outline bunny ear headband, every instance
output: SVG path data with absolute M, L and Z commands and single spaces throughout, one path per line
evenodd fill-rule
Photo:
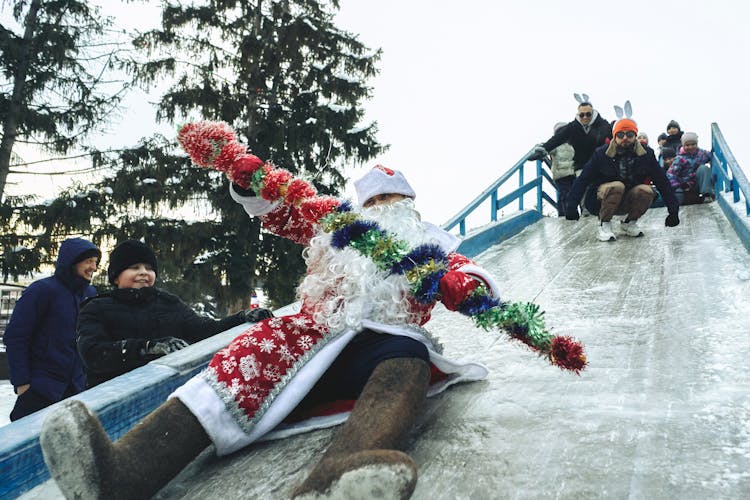
M 589 97 L 588 95 L 584 93 L 579 95 L 578 93 L 574 93 L 574 97 L 579 104 L 588 103 L 589 103 Z
M 624 109 L 619 106 L 615 105 L 614 107 L 616 115 L 618 119 L 627 118 L 631 119 L 632 115 L 632 108 L 631 104 L 629 100 L 627 100 L 624 105 Z

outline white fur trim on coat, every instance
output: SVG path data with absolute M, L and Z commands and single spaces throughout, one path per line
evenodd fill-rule
M 437 368 L 448 375 L 447 379 L 440 381 L 428 389 L 428 396 L 436 395 L 455 383 L 485 379 L 490 371 L 481 363 L 452 361 L 436 352 L 432 342 L 416 330 L 399 326 L 383 324 L 371 321 L 364 321 L 361 328 L 347 330 L 320 350 L 297 374 L 279 394 L 264 415 L 250 433 L 245 433 L 233 419 L 216 393 L 198 374 L 176 390 L 169 397 L 178 397 L 197 418 L 215 445 L 217 455 L 222 456 L 233 452 L 259 440 L 277 439 L 337 424 L 346 420 L 348 413 L 323 417 L 317 417 L 289 425 L 282 424 L 283 420 L 302 400 L 354 336 L 365 328 L 384 333 L 407 336 L 421 342 L 427 347 L 430 360 Z
M 495 298 L 500 298 L 500 290 L 497 284 L 491 275 L 485 269 L 473 264 L 468 264 L 456 269 L 459 271 L 463 272 L 484 283 L 485 285 L 490 291 Z

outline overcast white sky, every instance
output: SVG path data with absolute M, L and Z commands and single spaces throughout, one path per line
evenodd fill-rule
M 352 179 L 364 174 L 366 168 L 378 162 L 403 171 L 417 192 L 417 206 L 427 219 L 440 224 L 459 211 L 538 142 L 548 139 L 556 122 L 573 120 L 576 108 L 573 92 L 588 93 L 595 107 L 608 121 L 616 118 L 612 107 L 631 100 L 634 118 L 653 142 L 671 118 L 677 120 L 685 131 L 697 131 L 700 146 L 710 150 L 710 124 L 717 121 L 744 171 L 750 163 L 750 146 L 745 136 L 750 108 L 747 98 L 750 44 L 750 3 L 728 0 L 700 1 L 688 0 L 631 0 L 626 2 L 527 0 L 522 2 L 466 0 L 462 2 L 442 0 L 342 0 L 337 23 L 372 48 L 383 48 L 380 75 L 370 81 L 374 98 L 366 104 L 367 121 L 376 120 L 380 127 L 379 140 L 392 146 L 381 158 L 350 171 Z M 144 115 L 145 96 L 133 93 L 120 123 L 113 125 L 112 141 L 136 141 L 153 117 Z M 117 15 L 137 19 L 158 19 L 158 11 L 148 16 L 146 6 L 130 5 L 117 10 Z
M 468 0 L 461 2 L 443 0 L 377 1 L 343 0 L 339 20 L 342 27 L 358 34 L 367 45 L 383 48 L 382 72 L 373 82 L 374 98 L 368 105 L 369 116 L 379 122 L 381 141 L 391 144 L 391 150 L 382 157 L 383 164 L 405 171 L 417 192 L 418 206 L 429 219 L 442 223 L 456 213 L 528 151 L 533 144 L 548 139 L 556 122 L 573 120 L 576 108 L 573 92 L 587 93 L 600 113 L 609 120 L 615 119 L 613 106 L 631 100 L 634 118 L 653 142 L 673 118 L 686 130 L 698 132 L 700 146 L 710 150 L 710 123 L 717 122 L 746 174 L 750 163 L 750 147 L 746 138 L 750 65 L 750 4 L 728 0 L 704 1 L 678 0 L 610 2 L 594 1 L 527 0 L 522 2 Z

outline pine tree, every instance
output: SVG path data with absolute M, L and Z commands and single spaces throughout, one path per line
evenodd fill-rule
M 66 153 L 80 144 L 85 137 L 98 130 L 118 105 L 127 85 L 107 79 L 120 47 L 107 33 L 112 23 L 86 1 L 70 0 L 47 1 L 41 0 L 3 1 L 3 22 L 0 26 L 0 120 L 2 124 L 2 137 L 0 141 L 0 234 L 0 270 L 4 278 L 28 274 L 46 262 L 62 236 L 54 227 L 29 226 L 27 222 L 45 220 L 46 205 L 33 205 L 33 195 L 4 196 L 12 161 L 17 158 L 12 149 L 18 143 L 23 143 L 51 153 Z M 66 221 L 65 226 L 77 221 Z
M 157 119 L 178 125 L 190 119 L 222 120 L 230 123 L 255 154 L 310 180 L 321 194 L 336 194 L 346 182 L 342 174 L 344 162 L 363 162 L 385 149 L 375 140 L 376 124 L 361 126 L 364 111 L 358 106 L 371 92 L 364 81 L 375 74 L 380 51 L 371 51 L 350 34 L 335 27 L 332 21 L 337 1 L 265 1 L 214 0 L 165 5 L 161 29 L 143 34 L 134 41 L 145 59 L 130 61 L 135 83 L 150 87 L 173 77 L 173 83 L 158 103 Z M 294 290 L 304 270 L 300 246 L 260 231 L 259 221 L 249 218 L 229 196 L 227 181 L 221 174 L 196 168 L 176 146 L 174 138 L 153 137 L 113 159 L 119 170 L 93 189 L 90 206 L 95 210 L 95 237 L 103 239 L 142 238 L 156 250 L 163 266 L 160 270 L 161 283 L 191 303 L 218 304 L 218 315 L 247 302 L 254 287 L 263 286 L 275 306 L 293 301 Z
M 12 3 L 12 16 L 19 24 L 17 33 L 5 24 L 0 25 L 0 62 L 2 68 L 0 106 L 3 134 L 0 144 L 0 196 L 4 193 L 14 144 L 20 139 L 55 153 L 66 153 L 88 134 L 96 130 L 117 106 L 125 86 L 106 80 L 107 70 L 112 68 L 118 44 L 102 43 L 103 36 L 111 24 L 111 20 L 101 17 L 99 10 L 85 1 L 69 0 L 61 1 L 17 0 Z

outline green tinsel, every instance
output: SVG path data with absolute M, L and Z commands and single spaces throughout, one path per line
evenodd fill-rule
M 372 249 L 372 253 L 370 256 L 378 265 L 381 269 L 389 269 L 403 258 L 409 252 L 409 246 L 404 240 L 395 240 L 390 235 L 387 238 L 381 238 Z
M 505 330 L 532 346 L 543 352 L 549 351 L 553 336 L 545 329 L 543 316 L 544 312 L 539 310 L 539 306 L 532 303 L 513 302 L 505 303 L 504 307 L 494 307 L 479 313 L 472 317 L 476 325 L 486 330 L 497 328 Z
M 264 185 L 263 181 L 266 174 L 262 168 L 258 168 L 252 175 L 250 180 L 250 184 L 252 188 L 256 193 L 260 193 L 263 189 Z
M 223 147 L 226 145 L 227 141 L 223 140 L 209 140 L 212 148 L 212 152 L 208 158 L 208 164 L 212 164 L 220 154 Z
M 351 224 L 359 219 L 358 213 L 350 212 L 334 212 L 326 215 L 319 221 L 324 232 L 330 233 L 340 229 L 345 226 Z
M 430 259 L 427 263 L 413 268 L 405 272 L 404 274 L 411 286 L 413 294 L 416 294 L 420 289 L 422 278 L 440 271 L 445 271 L 446 267 L 444 264 L 436 262 L 434 259 Z
M 385 270 L 389 269 L 394 263 L 399 261 L 405 254 L 403 250 L 405 246 L 404 241 L 395 240 L 390 236 L 383 236 L 381 232 L 377 230 L 370 230 L 350 242 L 350 246 L 371 259 L 380 269 Z

